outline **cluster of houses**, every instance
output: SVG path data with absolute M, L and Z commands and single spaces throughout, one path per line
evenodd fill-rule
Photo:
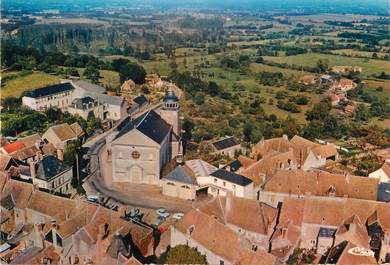
M 63 123 L 51 127 L 42 135 L 36 134 L 18 139 L 12 142 L 3 137 L 1 142 L 0 155 L 0 172 L 7 177 L 15 177 L 30 182 L 38 188 L 54 193 L 65 194 L 71 194 L 73 190 L 71 185 L 71 181 L 73 177 L 73 167 L 64 163 L 64 153 L 68 144 L 77 140 L 83 141 L 85 134 L 82 128 L 76 123 L 71 124 Z
M 133 93 L 136 85 L 127 80 L 121 88 L 121 100 L 106 94 L 97 86 L 74 80 L 59 85 L 32 92 L 22 99 L 24 104 L 38 111 L 53 106 L 84 117 L 92 111 L 95 116 L 118 121 L 118 126 L 108 134 L 105 140 L 108 163 L 112 163 L 111 182 L 160 186 L 163 195 L 193 202 L 192 209 L 163 232 L 169 234 L 169 246 L 188 245 L 205 255 L 209 264 L 284 264 L 295 254 L 297 259 L 307 256 L 312 264 L 374 264 L 390 262 L 390 153 L 388 149 L 380 152 L 384 159 L 384 165 L 368 177 L 325 172 L 324 167 L 339 161 L 338 147 L 329 143 L 316 143 L 296 135 L 290 139 L 286 136 L 269 139 L 262 139 L 249 150 L 243 147 L 237 138 L 229 136 L 210 142 L 210 152 L 216 155 L 229 157 L 232 162 L 216 167 L 200 159 L 184 160 L 181 136 L 180 103 L 181 90 L 170 89 L 165 93 L 162 104 L 146 111 L 148 100 L 143 96 L 132 99 L 138 115 L 130 115 L 125 98 Z M 128 222 L 119 211 L 113 211 L 98 204 L 88 202 L 79 197 L 72 199 L 56 196 L 50 193 L 66 194 L 71 192 L 72 168 L 63 163 L 65 147 L 74 140 L 84 140 L 85 134 L 78 124 L 61 124 L 50 127 L 43 135 L 33 135 L 11 142 L 2 138 L 0 151 L 1 165 L 0 181 L 1 233 L 0 258 L 9 264 L 146 264 L 149 256 L 154 255 L 159 240 L 153 227 L 143 222 Z M 149 75 L 148 82 L 159 88 L 165 81 Z M 341 80 L 332 84 L 335 91 L 342 91 L 344 86 L 351 86 Z M 334 72 L 350 71 L 359 72 L 357 68 L 342 67 L 333 69 Z M 164 170 L 172 161 L 175 167 L 165 175 Z
M 333 107 L 338 107 L 342 108 L 344 114 L 348 115 L 352 115 L 355 111 L 355 105 L 347 99 L 347 92 L 352 89 L 356 88 L 357 84 L 353 81 L 349 79 L 342 76 L 349 73 L 358 73 L 358 74 L 362 72 L 362 68 L 357 66 L 335 66 L 329 71 L 332 73 L 338 75 L 342 75 L 336 79 L 333 75 L 325 74 L 320 76 L 314 75 L 305 75 L 300 78 L 299 82 L 305 85 L 312 85 L 320 83 L 324 83 L 329 85 L 329 89 L 324 95 L 330 98 Z
M 136 224 L 123 219 L 121 213 L 106 208 L 97 204 L 93 204 L 79 199 L 71 199 L 55 196 L 49 193 L 40 191 L 30 184 L 7 178 L 4 174 L 1 174 L 0 190 L 1 194 L 0 202 L 1 216 L 1 233 L 0 258 L 4 264 L 128 264 L 142 264 L 146 258 L 153 253 L 154 236 L 152 228 L 141 224 Z

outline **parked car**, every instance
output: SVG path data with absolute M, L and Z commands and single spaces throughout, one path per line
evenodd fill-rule
M 94 203 L 99 203 L 99 197 L 95 195 L 90 195 L 88 196 L 87 197 L 87 201 Z
M 172 217 L 177 220 L 180 220 L 184 215 L 184 213 L 179 213 L 181 212 L 173 214 L 173 216 Z
M 156 219 L 156 220 L 152 225 L 157 227 L 161 224 L 167 219 L 165 218 L 164 217 L 159 215 Z
M 169 212 L 165 209 L 164 208 L 160 208 L 156 210 L 156 213 L 160 216 L 166 218 L 170 216 Z

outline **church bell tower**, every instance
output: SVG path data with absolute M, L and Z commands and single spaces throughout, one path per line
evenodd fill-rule
M 173 129 L 173 131 L 176 135 L 180 136 L 180 122 L 179 118 L 180 106 L 179 100 L 178 98 L 172 90 L 168 90 L 164 96 L 163 105 L 160 110 L 160 115 L 168 124 L 172 125 Z

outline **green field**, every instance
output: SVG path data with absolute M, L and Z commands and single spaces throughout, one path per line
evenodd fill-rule
M 330 67 L 337 65 L 344 65 L 359 66 L 363 68 L 362 76 L 368 76 L 374 74 L 378 74 L 383 71 L 389 71 L 390 65 L 390 61 L 377 60 L 361 58 L 355 58 L 336 55 L 323 54 L 313 53 L 302 54 L 293 56 L 273 57 L 268 56 L 264 56 L 264 59 L 267 60 L 279 63 L 286 63 L 292 65 L 292 64 L 306 66 L 314 67 L 319 59 L 328 59 Z
M 58 75 L 58 76 L 36 71 L 24 75 L 19 72 L 14 71 L 12 72 L 2 72 L 2 79 L 7 78 L 14 76 L 14 78 L 7 80 L 2 84 L 1 89 L 1 99 L 8 97 L 20 97 L 23 93 L 25 91 L 31 90 L 59 83 L 61 79 L 66 77 Z M 115 88 L 120 86 L 119 78 L 119 74 L 117 72 L 105 70 L 101 70 L 100 73 L 101 77 L 100 81 L 103 86 L 107 85 Z M 79 68 L 79 72 L 81 76 L 81 79 L 84 79 L 82 75 L 84 70 L 85 69 Z
M 2 73 L 2 78 L 13 75 L 18 77 L 13 79 L 6 81 L 4 85 L 2 85 L 1 90 L 1 98 L 10 97 L 20 97 L 24 91 L 47 86 L 50 85 L 55 84 L 60 82 L 60 77 L 51 75 L 45 73 L 39 72 L 34 72 L 25 76 L 21 76 L 19 72 Z

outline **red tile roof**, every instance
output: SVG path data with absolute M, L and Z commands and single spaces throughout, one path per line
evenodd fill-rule
M 26 147 L 24 143 L 20 141 L 16 141 L 14 142 L 3 146 L 3 148 L 8 154 L 11 153 L 12 153 L 25 147 Z

